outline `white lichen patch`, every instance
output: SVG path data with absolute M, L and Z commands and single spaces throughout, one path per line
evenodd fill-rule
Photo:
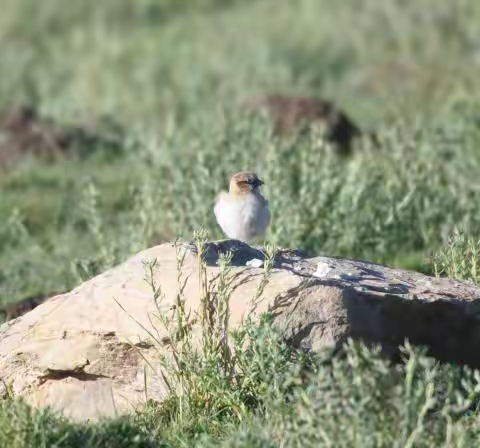
M 327 263 L 323 262 L 319 262 L 317 265 L 317 269 L 313 274 L 313 276 L 320 278 L 323 278 L 327 276 L 332 269 Z
M 254 258 L 255 259 L 250 260 L 246 262 L 246 265 L 249 266 L 253 267 L 258 268 L 262 267 L 264 263 L 262 260 Z

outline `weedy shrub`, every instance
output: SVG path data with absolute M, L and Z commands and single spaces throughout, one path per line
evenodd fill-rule
M 300 0 L 297 5 L 287 0 L 223 1 L 124 0 L 97 2 L 87 0 L 69 9 L 59 0 L 49 0 L 40 7 L 35 0 L 2 0 L 0 48 L 0 107 L 8 107 L 24 99 L 55 120 L 73 124 L 112 115 L 126 130 L 117 159 L 98 148 L 98 158 L 46 167 L 32 164 L 0 174 L 0 228 L 17 208 L 31 237 L 6 243 L 0 234 L 0 301 L 10 301 L 69 288 L 145 247 L 206 227 L 214 238 L 221 235 L 211 210 L 216 193 L 227 186 L 229 176 L 240 169 L 256 169 L 266 181 L 265 192 L 271 203 L 273 217 L 269 239 L 282 246 L 301 247 L 312 252 L 367 259 L 420 269 L 425 254 L 440 244 L 443 235 L 460 223 L 478 224 L 479 191 L 476 187 L 479 167 L 478 76 L 466 64 L 479 37 L 479 5 L 465 0 L 439 5 L 432 0 L 382 3 L 366 0 L 359 8 L 350 0 L 333 5 L 325 0 Z M 329 97 L 350 113 L 362 128 L 372 128 L 381 135 L 378 151 L 356 151 L 352 160 L 340 162 L 318 136 L 281 142 L 271 138 L 267 124 L 241 114 L 241 100 L 268 90 Z M 90 175 L 98 192 L 96 209 L 102 223 L 103 242 L 99 242 L 87 212 L 78 206 L 85 187 L 80 179 Z M 128 142 L 135 133 L 142 134 L 144 149 Z M 160 137 L 158 145 L 148 142 L 151 134 Z M 32 238 L 42 251 L 32 250 Z
M 31 233 L 25 223 L 25 215 L 18 209 L 14 209 L 10 215 L 0 224 L 0 250 L 5 256 L 0 264 L 0 304 L 16 302 L 20 298 L 30 297 L 56 291 L 63 283 L 63 276 L 66 272 L 59 268 L 51 258 L 48 250 Z M 22 247 L 23 251 L 19 254 L 18 247 Z M 61 271 L 61 281 L 57 274 Z M 36 263 L 43 259 L 43 263 Z
M 279 400 L 284 400 L 284 395 L 294 382 L 300 382 L 302 376 L 294 374 L 306 366 L 306 358 L 288 347 L 272 324 L 272 319 L 267 313 L 258 320 L 254 319 L 255 308 L 268 281 L 273 264 L 274 250 L 267 251 L 264 266 L 264 275 L 256 294 L 250 299 L 250 309 L 242 326 L 236 330 L 229 327 L 230 309 L 230 298 L 235 282 L 230 266 L 231 253 L 220 255 L 218 275 L 209 279 L 204 258 L 207 247 L 207 241 L 205 232 L 196 232 L 195 236 L 200 302 L 199 310 L 191 310 L 185 302 L 184 289 L 187 281 L 182 269 L 186 252 L 185 247 L 177 242 L 177 280 L 179 287 L 175 302 L 170 312 L 162 311 L 163 293 L 155 281 L 155 274 L 159 267 L 156 261 L 147 263 L 147 280 L 151 287 L 157 306 L 157 312 L 151 321 L 167 331 L 168 336 L 160 341 L 156 335 L 150 332 L 151 337 L 158 345 L 163 344 L 162 352 L 159 351 L 162 367 L 161 375 L 169 390 L 169 395 L 163 403 L 150 403 L 146 411 L 150 421 L 160 426 L 173 425 L 181 432 L 197 436 L 202 433 L 222 435 L 225 429 L 250 419 L 255 412 L 263 411 Z
M 77 281 L 85 281 L 123 261 L 128 256 L 146 247 L 157 229 L 154 221 L 157 216 L 155 195 L 148 180 L 144 182 L 137 188 L 132 188 L 129 200 L 131 207 L 128 214 L 123 216 L 121 224 L 116 226 L 116 232 L 110 232 L 112 228 L 103 210 L 100 193 L 96 184 L 92 179 L 86 179 L 80 192 L 79 203 L 77 214 L 76 225 L 83 227 L 85 235 L 96 249 L 94 254 L 90 257 L 85 257 L 71 261 L 71 269 Z
M 272 220 L 268 236 L 275 244 L 285 247 L 300 247 L 314 254 L 322 253 L 381 261 L 391 261 L 409 254 L 426 253 L 428 248 L 439 244 L 443 235 L 459 223 L 475 223 L 474 204 L 480 203 L 480 197 L 474 184 L 470 184 L 457 173 L 470 173 L 472 160 L 476 160 L 474 145 L 478 140 L 477 131 L 471 129 L 462 135 L 453 124 L 448 128 L 429 127 L 422 123 L 415 126 L 396 123 L 379 135 L 380 147 L 374 148 L 365 142 L 351 159 L 341 160 L 320 135 L 295 136 L 285 142 L 271 139 L 264 123 L 252 121 L 227 112 L 212 125 L 191 133 L 196 136 L 186 141 L 180 136 L 159 146 L 157 154 L 171 153 L 173 158 L 166 163 L 159 158 L 151 164 L 163 175 L 157 176 L 155 190 L 163 193 L 160 199 L 162 214 L 159 218 L 165 227 L 181 234 L 189 234 L 200 225 L 208 228 L 213 236 L 221 236 L 212 211 L 212 206 L 217 193 L 227 187 L 229 176 L 241 166 L 257 170 L 265 181 L 264 190 L 272 211 Z M 453 123 L 464 120 L 453 113 L 448 115 Z M 188 157 L 176 148 L 181 148 L 194 156 Z
M 244 428 L 233 435 L 229 441 L 218 444 L 225 447 L 273 446 L 291 447 L 444 447 L 476 447 L 480 440 L 480 418 L 477 406 L 480 389 L 480 372 L 439 364 L 419 350 L 406 345 L 404 349 L 404 364 L 392 365 L 380 355 L 378 349 L 368 348 L 361 344 L 350 342 L 345 348 L 343 356 L 334 358 L 328 363 L 319 365 L 316 371 L 309 376 L 307 387 L 295 389 L 294 398 L 276 414 L 272 414 L 260 424 L 249 429 Z
M 151 436 L 143 432 L 139 427 L 134 425 L 129 419 L 123 418 L 86 424 L 77 424 L 60 417 L 48 409 L 33 409 L 21 399 L 8 398 L 0 401 L 0 446 L 12 448 L 98 448 L 150 448 L 164 446 L 159 438 L 154 442 Z
M 456 227 L 445 245 L 436 251 L 432 258 L 435 275 L 440 276 L 444 275 L 453 278 L 465 280 L 469 280 L 475 283 L 479 283 L 480 279 L 480 239 L 471 235 L 463 228 Z
M 64 0 L 2 0 L 0 55 L 0 106 L 7 107 L 24 98 L 49 116 L 74 124 L 82 117 L 115 116 L 127 131 L 126 141 L 139 124 L 143 145 L 126 146 L 118 159 L 101 156 L 80 162 L 40 168 L 33 163 L 0 173 L 0 303 L 67 289 L 115 264 L 139 250 L 205 226 L 213 237 L 222 237 L 211 210 L 216 193 L 227 186 L 229 176 L 240 169 L 256 169 L 263 177 L 273 216 L 269 239 L 280 246 L 301 247 L 315 253 L 354 257 L 404 266 L 419 268 L 425 256 L 457 226 L 467 226 L 470 233 L 454 236 L 438 254 L 433 269 L 438 274 L 478 281 L 477 264 L 480 154 L 478 64 L 475 56 L 480 34 L 480 3 L 467 0 L 453 2 L 378 0 L 330 2 L 326 0 L 191 1 L 179 0 L 87 0 L 66 6 Z M 308 447 L 311 427 L 328 429 L 324 445 L 336 446 L 336 434 L 326 415 L 311 411 L 321 399 L 309 393 L 311 404 L 298 420 L 298 407 L 267 407 L 270 385 L 289 383 L 274 374 L 286 363 L 275 333 L 261 321 L 243 329 L 247 348 L 236 355 L 234 334 L 226 338 L 221 322 L 229 312 L 224 302 L 214 316 L 212 337 L 200 339 L 220 362 L 219 379 L 213 379 L 214 366 L 198 359 L 188 360 L 202 372 L 210 371 L 202 380 L 172 375 L 177 385 L 198 389 L 189 402 L 185 393 L 171 396 L 170 405 L 151 410 L 169 428 L 191 415 L 190 437 L 183 437 L 178 425 L 172 444 L 189 445 L 192 433 L 210 431 L 235 433 L 229 446 L 295 446 L 295 430 Z M 362 148 L 349 160 L 340 161 L 318 135 L 296 136 L 282 142 L 271 138 L 267 123 L 242 117 L 237 100 L 268 90 L 328 96 L 348 111 L 361 127 L 370 127 L 379 133 L 380 148 Z M 387 427 L 402 428 L 398 439 L 406 444 L 414 423 L 401 417 L 401 399 L 376 398 L 374 389 L 363 392 L 353 387 L 372 376 L 382 383 L 373 366 L 351 366 L 347 362 L 338 367 L 351 381 L 341 387 L 353 395 L 352 408 L 338 407 L 346 412 L 331 418 L 345 427 L 344 440 L 355 446 L 389 445 L 392 435 L 382 433 L 380 421 Z M 450 427 L 431 410 L 423 421 L 422 437 L 433 432 L 432 422 L 439 422 L 438 438 L 451 431 L 451 439 L 434 439 L 434 446 L 476 446 L 477 412 L 453 418 Z M 213 397 L 206 385 L 232 390 L 236 396 Z M 402 371 L 391 379 L 391 390 L 404 390 Z M 253 431 L 253 412 L 259 412 L 265 427 Z M 230 372 L 233 358 L 238 371 L 258 372 L 240 377 Z M 416 416 L 422 414 L 407 397 L 403 403 Z M 228 339 L 230 351 L 219 349 L 212 343 Z M 182 354 L 187 337 L 173 340 Z M 452 391 L 460 390 L 457 382 L 445 379 Z M 182 326 L 195 316 L 176 317 Z M 151 128 L 162 138 L 149 142 Z M 274 415 L 291 415 L 279 424 Z M 88 175 L 93 180 L 90 186 L 80 180 Z M 289 440 L 285 427 L 295 428 Z M 206 419 L 217 412 L 222 420 Z M 291 393 L 278 402 L 291 402 Z M 352 429 L 345 423 L 353 414 Z M 372 403 L 367 412 L 361 403 Z
M 159 446 L 290 447 L 464 447 L 476 446 L 480 441 L 480 416 L 478 406 L 480 395 L 480 372 L 436 362 L 422 351 L 406 344 L 402 363 L 393 364 L 382 356 L 379 349 L 350 341 L 334 355 L 328 350 L 313 356 L 299 352 L 287 345 L 268 314 L 254 316 L 255 308 L 268 281 L 273 264 L 274 249 L 267 252 L 263 278 L 257 292 L 250 300 L 250 313 L 243 326 L 235 330 L 229 327 L 229 301 L 235 279 L 230 263 L 231 253 L 220 256 L 218 274 L 210 278 L 204 259 L 207 243 L 206 233 L 195 233 L 195 244 L 188 249 L 196 251 L 200 305 L 198 310 L 189 310 L 184 293 L 186 279 L 183 268 L 187 247 L 177 242 L 177 273 L 178 291 L 172 307 L 167 310 L 162 302 L 164 296 L 157 281 L 160 267 L 157 260 L 146 262 L 146 278 L 157 306 L 151 322 L 167 331 L 164 339 L 150 331 L 151 339 L 163 347 L 158 353 L 163 370 L 157 371 L 169 389 L 169 394 L 161 404 L 148 399 L 148 384 L 146 384 L 146 405 L 135 417 L 103 421 L 97 424 L 75 425 L 46 410 L 33 410 L 23 402 L 10 397 L 0 403 L 0 442 L 7 441 L 14 447 L 40 446 L 147 447 Z
M 155 261 L 147 265 L 147 280 L 159 305 L 157 319 L 168 332 L 166 343 L 173 357 L 162 356 L 163 377 L 170 389 L 170 395 L 164 403 L 150 402 L 145 411 L 138 416 L 138 422 L 154 434 L 160 428 L 169 427 L 169 437 L 178 438 L 178 443 L 194 443 L 198 446 L 248 447 L 252 446 L 325 447 L 349 446 L 369 447 L 470 446 L 480 440 L 480 418 L 476 407 L 480 396 L 480 373 L 469 369 L 441 364 L 426 356 L 424 350 L 405 345 L 402 364 L 393 364 L 380 354 L 380 350 L 351 341 L 335 356 L 327 350 L 314 357 L 299 353 L 286 345 L 267 313 L 257 320 L 250 317 L 238 331 L 228 329 L 229 301 L 232 279 L 228 253 L 220 258 L 218 276 L 208 279 L 203 256 L 207 241 L 205 235 L 196 233 L 196 244 L 201 305 L 198 311 L 187 310 L 183 293 L 186 281 L 182 269 L 186 249 L 177 244 L 179 293 L 169 316 L 160 310 L 162 292 L 154 280 L 158 266 Z M 265 273 L 265 282 L 272 264 L 267 263 Z M 253 305 L 258 299 L 258 295 L 251 300 Z M 199 333 L 194 331 L 195 324 L 199 326 Z

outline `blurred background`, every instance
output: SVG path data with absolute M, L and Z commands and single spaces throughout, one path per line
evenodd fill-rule
M 480 199 L 480 3 L 469 0 L 341 0 L 85 0 L 0 0 L 0 303 L 3 308 L 25 301 L 32 303 L 68 289 L 118 263 L 139 250 L 177 237 L 190 238 L 193 230 L 206 226 L 212 239 L 223 237 L 212 212 L 215 195 L 227 186 L 231 173 L 245 169 L 256 170 L 265 183 L 264 192 L 271 204 L 273 219 L 267 240 L 284 247 L 300 247 L 312 254 L 353 257 L 433 273 L 432 255 L 449 247 L 454 229 L 462 229 L 462 245 L 477 241 Z M 470 244 L 472 260 L 476 261 L 476 246 Z

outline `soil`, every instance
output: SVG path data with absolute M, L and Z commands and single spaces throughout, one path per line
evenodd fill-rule
M 362 131 L 345 112 L 341 110 L 332 102 L 325 99 L 282 95 L 275 94 L 256 97 L 246 101 L 246 105 L 252 111 L 266 111 L 273 124 L 273 131 L 276 136 L 283 137 L 287 136 L 298 130 L 307 130 L 313 125 L 321 125 L 324 129 L 326 139 L 337 147 L 341 153 L 350 154 L 354 140 L 362 135 Z
M 23 160 L 32 158 L 45 163 L 54 163 L 62 160 L 75 158 L 80 159 L 88 157 L 101 148 L 108 151 L 114 150 L 115 154 L 122 149 L 123 132 L 120 127 L 106 120 L 100 122 L 95 126 L 72 126 L 59 123 L 48 117 L 40 115 L 36 109 L 31 106 L 19 106 L 0 112 L 0 168 L 7 168 Z

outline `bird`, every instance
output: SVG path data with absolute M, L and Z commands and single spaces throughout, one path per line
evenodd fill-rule
M 246 243 L 264 234 L 270 222 L 271 217 L 268 202 L 262 195 L 259 189 L 264 183 L 254 172 L 242 171 L 232 175 L 229 187 L 229 192 L 223 191 L 218 195 L 214 208 L 216 219 L 223 232 L 231 239 L 235 239 Z

